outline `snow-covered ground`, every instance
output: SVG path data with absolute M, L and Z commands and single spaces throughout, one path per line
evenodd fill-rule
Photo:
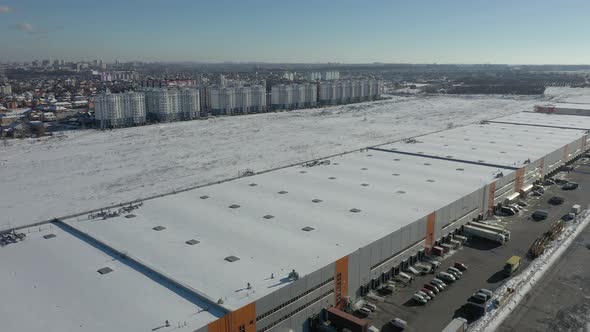
M 203 121 L 182 122 L 106 131 L 87 130 L 67 133 L 63 136 L 39 139 L 10 140 L 0 144 L 0 173 L 2 194 L 0 201 L 0 230 L 101 207 L 234 177 L 246 169 L 260 171 L 444 129 L 453 126 L 464 125 L 523 111 L 530 111 L 541 99 L 533 97 L 469 96 L 414 96 L 410 97 L 394 97 L 389 100 L 319 109 L 211 119 Z
M 579 216 L 575 222 L 569 222 L 564 230 L 557 240 L 550 244 L 543 254 L 533 261 L 526 270 L 510 280 L 496 290 L 495 294 L 499 297 L 506 292 L 508 288 L 512 288 L 516 291 L 506 299 L 504 304 L 496 310 L 491 312 L 469 327 L 469 332 L 476 332 L 495 331 L 501 324 L 519 304 L 524 297 L 559 258 L 565 251 L 578 235 L 590 222 L 590 210 L 586 210 L 583 215 Z
M 581 103 L 590 104 L 590 88 L 580 88 L 558 87 L 547 87 L 544 93 L 545 96 L 556 102 Z

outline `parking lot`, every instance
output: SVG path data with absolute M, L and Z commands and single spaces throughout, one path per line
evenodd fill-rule
M 385 296 L 384 301 L 376 303 L 378 308 L 366 318 L 370 324 L 384 331 L 394 331 L 388 323 L 392 318 L 401 318 L 408 323 L 407 331 L 440 331 L 455 317 L 463 315 L 463 307 L 468 299 L 476 290 L 483 288 L 494 290 L 507 280 L 502 274 L 502 269 L 507 259 L 514 255 L 523 257 L 520 268 L 516 275 L 530 264 L 530 260 L 526 258 L 529 247 L 539 235 L 548 230 L 553 223 L 569 212 L 573 204 L 580 204 L 584 209 L 590 202 L 590 164 L 584 160 L 574 164 L 575 170 L 566 175 L 567 179 L 581 184 L 577 190 L 565 191 L 558 185 L 547 186 L 544 195 L 539 197 L 531 196 L 525 200 L 529 205 L 515 216 L 503 217 L 501 221 L 511 233 L 511 240 L 502 245 L 486 240 L 472 240 L 443 260 L 439 271 L 444 271 L 456 261 L 464 263 L 469 267 L 462 278 L 440 293 L 425 305 L 420 305 L 411 300 L 412 295 L 426 283 L 432 279 L 433 275 L 418 276 L 410 286 L 399 288 L 391 295 Z M 530 219 L 531 213 L 538 209 L 549 211 L 549 217 L 545 220 L 537 222 Z M 565 196 L 565 203 L 558 205 L 552 205 L 547 202 L 554 195 Z

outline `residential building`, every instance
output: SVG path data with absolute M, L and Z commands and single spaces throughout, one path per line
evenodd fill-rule
M 208 89 L 208 102 L 212 115 L 227 115 L 244 114 L 262 112 L 266 111 L 266 92 L 264 87 L 259 85 L 253 85 L 251 86 L 228 87 L 220 86 L 215 86 Z
M 12 94 L 12 90 L 10 85 L 0 85 L 0 95 L 10 95 Z
M 144 124 L 146 121 L 146 116 L 145 97 L 143 93 L 137 92 L 129 92 L 116 94 L 107 93 L 96 96 L 94 101 L 95 109 L 95 124 L 99 129 L 130 126 Z
M 189 88 L 171 89 L 163 89 L 149 89 L 145 90 L 145 97 L 147 118 L 152 121 L 165 122 L 194 119 L 200 117 L 200 111 L 199 90 Z

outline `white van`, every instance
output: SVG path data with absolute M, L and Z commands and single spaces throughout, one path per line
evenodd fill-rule
M 410 276 L 411 275 L 404 273 L 406 272 L 400 272 L 396 277 L 396 278 L 404 283 L 410 283 L 412 280 L 413 282 L 414 277 Z
M 372 311 L 375 311 L 377 309 L 376 305 L 375 305 L 371 303 L 367 302 L 362 306 L 365 307 L 366 307 Z

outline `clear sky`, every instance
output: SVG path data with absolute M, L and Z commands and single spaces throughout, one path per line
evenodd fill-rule
M 88 60 L 96 59 L 113 60 L 182 61 L 221 62 L 226 61 L 370 63 L 374 62 L 439 63 L 579 64 L 590 64 L 590 0 L 284 0 L 0 0 L 0 61 L 43 59 Z

